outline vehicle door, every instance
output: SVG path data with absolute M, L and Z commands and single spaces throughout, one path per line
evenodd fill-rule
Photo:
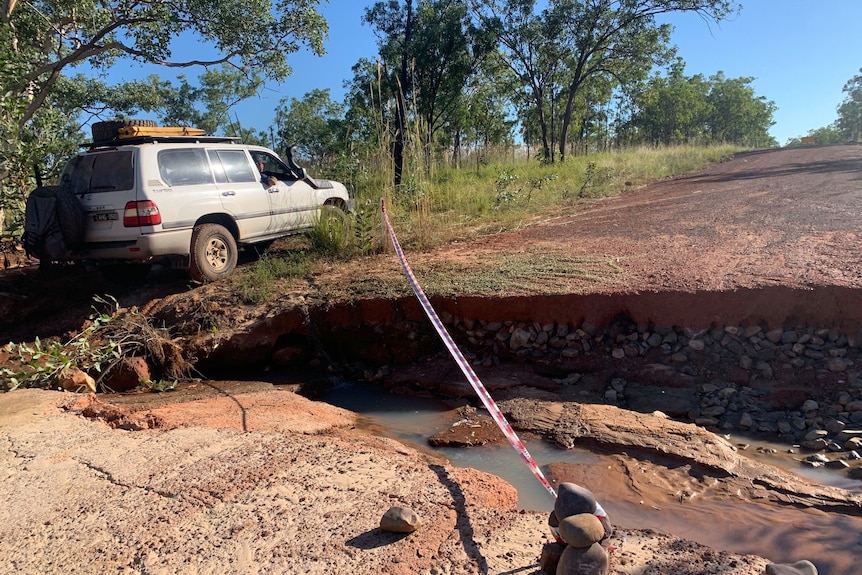
M 170 147 L 159 149 L 155 157 L 158 168 L 158 180 L 148 180 L 147 197 L 155 201 L 161 214 L 163 229 L 178 229 L 191 228 L 201 216 L 222 211 L 221 201 L 214 183 L 214 178 L 205 151 L 199 147 Z M 140 154 L 148 158 L 151 150 L 145 147 Z M 148 160 L 142 160 L 143 164 L 150 165 Z
M 272 221 L 270 204 L 268 194 L 253 166 L 249 154 L 245 149 L 227 148 L 208 149 L 208 155 L 213 168 L 223 207 L 236 221 L 240 230 L 240 240 L 244 241 L 272 234 Z
M 275 155 L 255 150 L 252 154 L 264 181 L 270 176 L 274 176 L 278 180 L 275 185 L 264 184 L 267 188 L 274 229 L 280 231 L 289 231 L 310 228 L 318 207 L 313 188 L 296 174 Z

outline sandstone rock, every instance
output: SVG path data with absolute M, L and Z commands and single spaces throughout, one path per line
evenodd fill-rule
M 581 549 L 569 546 L 566 547 L 559 560 L 556 571 L 556 575 L 607 575 L 609 568 L 609 558 L 606 550 L 599 543 L 595 543 L 586 549 Z
M 789 564 L 771 564 L 766 566 L 765 575 L 818 575 L 818 572 L 815 566 L 811 562 L 804 560 Z
M 572 547 L 581 548 L 587 548 L 603 539 L 605 535 L 605 529 L 601 522 L 595 515 L 588 513 L 579 513 L 581 514 L 571 515 L 560 521 L 559 530 L 560 535 L 565 542 Z
M 809 441 L 821 438 L 824 438 L 828 436 L 828 432 L 826 430 L 818 429 L 813 429 L 807 433 L 804 437 L 805 441 Z
M 94 379 L 86 373 L 76 367 L 69 367 L 61 370 L 55 379 L 57 386 L 67 391 L 78 393 L 96 393 L 96 385 Z
M 585 513 L 591 514 L 595 513 L 597 507 L 597 503 L 595 498 L 591 491 L 577 484 L 568 482 L 564 482 L 559 485 L 557 489 L 558 496 L 555 503 L 554 510 L 556 517 L 561 521 L 570 516 Z
M 120 392 L 132 390 L 139 386 L 142 381 L 146 381 L 151 379 L 151 373 L 148 365 L 146 361 L 143 357 L 125 357 L 117 365 L 103 376 L 101 383 L 104 387 L 115 392 Z
M 421 520 L 417 514 L 412 509 L 403 507 L 393 506 L 383 516 L 380 521 L 380 529 L 387 532 L 406 533 L 410 533 L 416 531 L 421 525 Z
M 822 438 L 816 438 L 818 439 L 808 440 L 801 443 L 802 447 L 811 450 L 819 451 L 824 449 L 828 446 L 828 442 Z

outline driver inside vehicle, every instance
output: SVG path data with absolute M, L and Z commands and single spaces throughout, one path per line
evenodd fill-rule
M 278 185 L 278 179 L 273 175 L 267 175 L 265 172 L 265 168 L 263 159 L 259 156 L 255 158 L 255 163 L 258 170 L 261 175 L 261 183 L 268 187 L 273 187 Z

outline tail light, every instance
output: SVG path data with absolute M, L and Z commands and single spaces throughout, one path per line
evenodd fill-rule
M 151 201 L 133 201 L 126 204 L 124 210 L 123 223 L 124 227 L 129 227 L 152 226 L 161 224 L 161 216 L 157 206 Z

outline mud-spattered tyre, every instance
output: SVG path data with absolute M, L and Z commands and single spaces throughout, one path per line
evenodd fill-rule
M 216 281 L 230 275 L 236 267 L 238 256 L 238 250 L 235 239 L 231 233 L 223 226 L 216 224 L 203 224 L 195 228 L 192 234 L 189 275 L 192 279 L 202 283 Z
M 130 127 L 156 127 L 157 123 L 151 120 L 131 119 L 125 120 L 116 120 L 97 122 L 91 125 L 92 136 L 94 142 L 111 141 L 119 138 L 119 129 Z

